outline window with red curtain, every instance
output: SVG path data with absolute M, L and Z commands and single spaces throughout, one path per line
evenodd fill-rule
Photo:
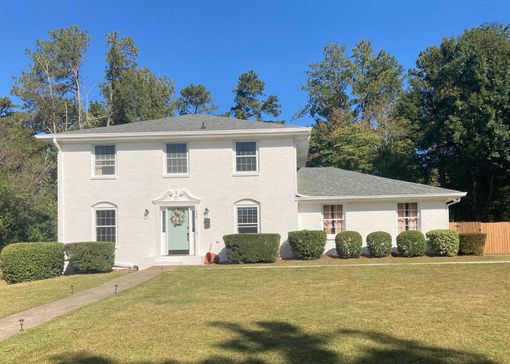
M 398 232 L 410 230 L 418 230 L 418 214 L 417 203 L 398 203 Z

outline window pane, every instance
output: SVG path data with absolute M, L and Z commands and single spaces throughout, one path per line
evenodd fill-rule
M 177 144 L 166 144 L 167 160 L 167 174 L 183 174 L 188 173 L 188 166 L 187 145 L 184 143 Z
M 417 203 L 398 203 L 397 207 L 398 221 L 397 219 L 398 225 L 398 232 L 410 230 L 418 230 L 418 212 Z
M 256 144 L 255 142 L 236 142 L 236 172 L 244 172 L 257 171 L 257 161 L 256 154 L 257 156 Z
M 236 142 L 236 154 L 237 156 L 256 155 L 256 142 Z
M 332 235 L 336 234 L 342 231 L 343 227 L 343 209 L 342 205 L 323 205 L 323 228 L 326 233 Z
M 115 146 L 109 145 L 101 145 L 99 146 L 95 146 L 95 175 L 115 175 Z
M 238 229 L 238 233 L 258 233 L 258 227 L 256 226 L 239 226 Z
M 238 207 L 237 210 L 238 232 L 241 233 L 258 233 L 258 211 L 257 207 Z
M 96 210 L 96 241 L 112 242 L 116 242 L 116 221 L 115 210 Z

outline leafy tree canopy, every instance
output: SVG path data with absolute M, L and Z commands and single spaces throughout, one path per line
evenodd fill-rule
M 191 114 L 207 114 L 217 109 L 216 105 L 213 104 L 214 100 L 210 92 L 202 85 L 197 85 L 191 84 L 184 88 L 180 92 L 180 97 L 177 99 L 176 104 L 178 111 L 180 115 Z

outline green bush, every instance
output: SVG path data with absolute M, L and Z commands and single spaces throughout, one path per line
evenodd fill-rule
M 421 256 L 425 255 L 426 249 L 426 242 L 425 237 L 422 232 L 411 230 L 407 230 L 409 231 L 404 231 L 399 234 L 396 239 L 397 244 L 397 248 L 400 255 L 406 257 Z
M 50 278 L 58 276 L 62 273 L 64 266 L 64 244 L 53 242 L 46 242 L 42 243 L 39 242 L 35 243 L 13 243 L 3 248 L 0 254 L 0 268 L 2 271 L 3 277 L 7 283 L 14 283 L 38 280 Z
M 385 257 L 391 254 L 392 244 L 392 239 L 391 234 L 383 231 L 376 231 L 368 234 L 366 239 L 367 243 L 367 248 L 370 255 L 374 257 Z
M 114 264 L 115 252 L 115 243 L 111 242 L 79 242 L 65 244 L 65 252 L 68 258 L 69 264 L 72 269 L 75 273 L 95 273 L 108 272 L 112 270 Z
M 362 237 L 359 232 L 353 231 L 345 231 L 337 234 L 335 238 L 336 248 L 337 254 L 342 258 L 358 258 L 361 253 L 362 241 Z
M 223 237 L 225 244 L 226 252 L 229 262 L 234 263 L 267 263 L 277 261 L 280 242 L 280 235 L 272 233 L 246 233 L 244 234 L 230 234 Z
M 474 232 L 472 233 L 459 233 L 460 242 L 459 253 L 465 255 L 483 255 L 485 245 L 486 237 L 485 233 Z
M 303 260 L 308 260 L 319 259 L 324 253 L 327 238 L 325 232 L 321 230 L 303 230 L 299 231 L 288 232 L 288 241 L 293 251 L 295 258 Z
M 459 235 L 456 231 L 445 229 L 439 229 L 437 230 L 433 230 L 426 233 L 427 244 L 428 244 L 431 253 L 435 255 L 452 256 L 458 255 L 459 247 Z

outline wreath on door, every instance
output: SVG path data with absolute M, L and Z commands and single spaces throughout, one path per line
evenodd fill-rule
M 174 226 L 181 225 L 183 224 L 185 219 L 185 215 L 183 211 L 178 209 L 174 211 L 171 217 L 171 222 L 172 222 Z

